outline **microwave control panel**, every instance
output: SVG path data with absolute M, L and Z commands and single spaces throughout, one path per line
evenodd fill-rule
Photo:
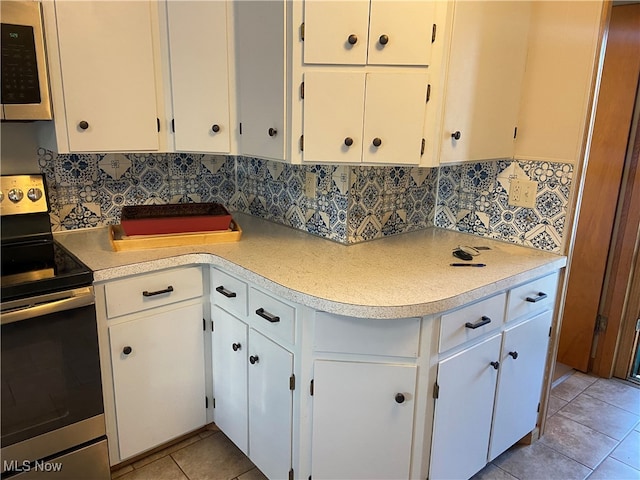
M 36 104 L 41 102 L 34 34 L 33 26 L 23 25 L 17 25 L 1 23 L 1 88 L 2 104 Z

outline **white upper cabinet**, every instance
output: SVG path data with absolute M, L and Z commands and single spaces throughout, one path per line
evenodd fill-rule
M 254 2 L 243 1 L 234 3 L 235 41 L 239 127 L 239 153 L 295 163 L 406 164 L 419 165 L 422 157 L 429 65 L 432 49 L 443 44 L 433 42 L 435 2 L 335 1 L 297 1 L 265 0 Z
M 286 121 L 287 77 L 285 49 L 286 2 L 280 1 L 263 0 L 234 2 L 236 72 L 237 84 L 236 97 L 238 104 L 238 146 L 240 154 L 283 160 L 287 157 L 286 152 L 287 137 L 289 132 L 285 131 Z
M 531 12 L 531 2 L 522 1 L 486 1 L 476 2 L 460 1 L 452 5 L 453 17 L 449 58 L 444 85 L 444 116 L 442 121 L 440 163 L 506 158 L 513 158 L 515 132 L 519 110 L 521 92 L 525 68 L 528 35 Z
M 391 65 L 429 65 L 433 27 L 434 7 L 433 2 L 425 1 L 396 1 L 392 2 L 376 0 L 336 1 L 306 0 L 304 4 L 304 62 L 310 64 Z
M 47 41 L 54 106 L 56 148 L 61 152 L 84 152 L 158 150 L 159 146 L 151 7 L 149 1 L 126 1 L 120 2 L 92 1 L 75 2 L 62 0 L 45 6 Z
M 303 159 L 308 162 L 322 162 L 328 159 L 351 163 L 380 163 L 417 164 L 420 160 L 423 134 L 424 106 L 427 88 L 427 74 L 406 72 L 396 73 L 365 73 L 351 71 L 337 72 L 314 71 L 305 74 L 304 121 L 304 136 Z
M 226 153 L 230 151 L 230 141 L 232 130 L 230 123 L 228 50 L 227 33 L 227 1 L 187 1 L 170 0 L 166 1 L 173 118 L 172 126 L 176 151 L 209 152 Z

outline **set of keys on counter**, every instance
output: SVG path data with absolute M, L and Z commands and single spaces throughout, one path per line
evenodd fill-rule
M 469 261 L 473 260 L 475 256 L 479 255 L 481 250 L 488 250 L 491 248 L 481 246 L 477 247 L 465 246 L 459 246 L 453 250 L 452 255 L 462 260 Z M 483 263 L 451 263 L 450 266 L 457 267 L 484 267 L 487 265 Z

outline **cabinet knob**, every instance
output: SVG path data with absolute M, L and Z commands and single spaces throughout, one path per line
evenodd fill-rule
M 399 404 L 400 404 L 404 403 L 405 399 L 405 398 L 404 394 L 400 393 L 397 393 L 395 396 L 395 401 Z
M 518 352 L 516 351 L 512 351 L 507 354 L 512 357 L 514 360 L 518 358 Z
M 259 362 L 259 357 L 257 356 L 253 356 L 253 355 L 249 357 L 249 362 L 253 365 Z
M 348 42 L 350 45 L 354 45 L 357 43 L 358 39 L 357 35 L 353 34 L 350 34 L 348 38 Z
M 132 348 L 129 346 L 125 346 L 122 351 L 124 355 L 128 355 L 132 352 Z
M 453 133 L 452 132 L 451 136 L 453 139 L 458 140 L 461 138 L 461 132 L 459 131 L 457 131 Z
M 353 145 L 353 139 L 350 137 L 346 137 L 344 140 L 344 144 L 349 147 Z
M 382 143 L 382 140 L 380 138 L 376 137 L 377 138 L 374 138 L 372 143 L 375 147 L 379 147 Z
M 276 136 L 277 134 L 277 129 L 273 128 L 269 128 L 268 133 L 269 136 L 272 137 Z
M 85 130 L 89 128 L 89 123 L 83 120 L 79 122 L 78 127 L 83 130 Z
M 385 34 L 384 34 L 379 37 L 379 42 L 381 45 L 385 45 L 388 43 L 389 39 L 389 37 Z
M 241 349 L 241 344 L 239 343 L 233 343 L 232 346 L 233 351 L 237 351 Z
M 500 369 L 499 368 L 499 362 L 497 361 L 493 361 L 495 362 L 490 362 L 490 365 L 496 370 Z
M 214 133 L 218 133 L 220 130 L 220 126 L 218 124 L 214 124 L 211 129 Z

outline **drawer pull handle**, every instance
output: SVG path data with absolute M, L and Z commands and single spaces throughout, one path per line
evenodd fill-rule
M 217 286 L 215 290 L 219 293 L 228 298 L 234 298 L 237 296 L 235 292 L 232 292 L 224 288 L 224 286 Z
M 150 297 L 167 293 L 170 293 L 174 291 L 174 288 L 171 286 L 169 286 L 165 289 L 152 292 L 147 291 L 143 291 L 142 294 L 145 297 Z
M 132 347 L 128 346 L 125 346 L 123 349 L 123 354 L 125 355 L 129 355 L 132 351 Z
M 480 320 L 475 323 L 468 322 L 464 324 L 466 328 L 475 329 L 488 324 L 492 322 L 490 318 L 486 316 L 482 316 Z
M 547 298 L 547 294 L 543 292 L 538 292 L 537 296 L 535 297 L 526 297 L 526 301 L 528 302 L 535 303 L 546 298 Z
M 518 358 L 518 352 L 516 351 L 512 351 L 507 354 L 512 357 L 514 360 Z
M 241 349 L 241 344 L 239 343 L 233 343 L 232 346 L 233 351 L 237 351 Z
M 265 308 L 260 308 L 255 311 L 257 315 L 267 320 L 272 323 L 276 323 L 280 321 L 280 317 L 275 315 L 273 315 L 268 312 L 263 309 Z
M 249 357 L 249 362 L 253 365 L 259 362 L 259 357 L 253 355 Z
M 404 394 L 400 393 L 397 393 L 395 396 L 395 401 L 399 404 L 400 404 L 404 403 L 405 399 L 405 398 Z
M 499 362 L 497 361 L 493 361 L 495 362 L 490 362 L 490 365 L 496 370 L 500 369 L 499 368 Z

